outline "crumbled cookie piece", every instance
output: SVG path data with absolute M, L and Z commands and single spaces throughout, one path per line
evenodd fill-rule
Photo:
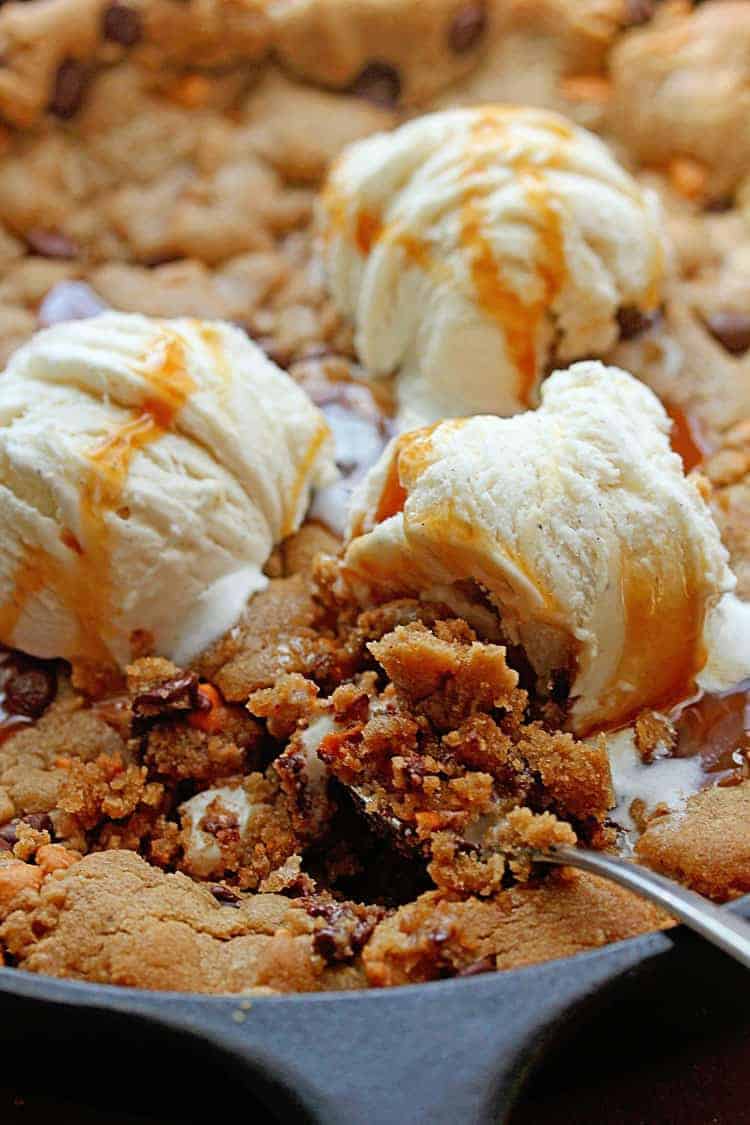
M 642 759 L 646 763 L 652 761 L 657 754 L 663 754 L 674 749 L 677 738 L 677 733 L 674 725 L 668 717 L 658 712 L 647 711 L 641 713 L 637 718 L 635 724 L 635 742 Z
M 436 884 L 464 893 L 490 894 L 501 885 L 506 869 L 505 855 L 516 852 L 519 840 L 507 828 L 507 813 L 524 805 L 530 812 L 550 812 L 576 825 L 563 836 L 570 842 L 579 830 L 589 842 L 602 846 L 609 838 L 602 822 L 614 801 L 605 747 L 580 743 L 562 733 L 545 731 L 539 723 L 524 723 L 527 695 L 517 687 L 518 675 L 506 665 L 504 648 L 478 642 L 465 622 L 438 621 L 431 630 L 419 622 L 399 627 L 369 648 L 393 680 L 382 692 L 371 682 L 350 700 L 348 713 L 332 699 L 335 722 L 327 715 L 328 731 L 319 728 L 318 754 L 332 775 L 353 795 L 365 817 L 406 851 L 424 855 L 431 861 L 429 871 Z
M 248 701 L 247 708 L 256 717 L 265 719 L 269 733 L 275 738 L 281 740 L 288 739 L 297 728 L 302 718 L 307 719 L 313 709 L 319 690 L 315 684 L 298 673 L 281 676 L 274 687 L 260 690 L 253 693 Z
M 41 867 L 0 867 L 0 906 L 4 917 L 0 938 L 20 967 L 49 975 L 154 989 L 172 989 L 210 993 L 235 992 L 262 985 L 282 992 L 359 987 L 365 982 L 357 964 L 329 967 L 313 948 L 315 921 L 292 900 L 276 895 L 243 896 L 239 906 L 232 909 L 218 902 L 209 889 L 180 874 L 164 874 L 130 852 L 109 852 L 90 856 L 43 879 Z M 14 895 L 5 895 L 4 873 L 13 871 Z
M 245 104 L 248 125 L 247 140 L 252 149 L 266 161 L 289 182 L 301 184 L 317 184 L 323 179 L 328 167 L 346 145 L 372 133 L 393 127 L 397 120 L 393 110 L 353 96 L 345 97 L 309 87 L 291 80 L 281 72 L 270 69 L 249 95 Z
M 315 898 L 299 898 L 298 903 L 317 924 L 313 934 L 313 947 L 328 965 L 352 962 L 365 946 L 376 926 L 385 915 L 385 909 L 375 906 L 368 907 L 339 901 L 330 896 L 319 896 Z
M 72 816 L 84 831 L 90 831 L 108 820 L 121 821 L 135 813 L 137 809 L 161 810 L 164 798 L 164 785 L 149 781 L 147 767 L 125 762 L 119 754 L 103 755 L 92 761 L 72 760 L 61 785 L 58 800 L 59 807 Z
M 83 700 L 72 691 L 68 682 L 63 680 L 56 699 L 33 725 L 23 724 L 0 744 L 0 816 L 4 822 L 16 816 L 39 813 L 51 813 L 58 829 L 64 834 L 67 827 L 60 812 L 59 797 L 61 787 L 65 782 L 72 762 L 89 762 L 101 757 L 125 755 L 125 744 L 116 731 L 90 709 L 83 709 Z
M 371 642 L 368 647 L 397 690 L 429 718 L 438 729 L 449 730 L 477 712 L 500 708 L 513 712 L 526 703 L 517 692 L 518 674 L 507 666 L 503 647 L 477 643 L 464 622 L 438 622 L 433 633 L 420 622 L 405 626 L 399 626 L 379 642 Z
M 238 785 L 227 784 L 202 791 L 180 805 L 182 858 L 179 864 L 181 870 L 199 879 L 233 877 L 241 887 L 254 889 L 293 855 L 299 853 L 308 841 L 299 835 L 293 827 L 287 800 L 272 766 L 265 774 L 255 773 L 249 775 Z
M 187 63 L 192 68 L 224 67 L 236 61 L 255 61 L 266 55 L 271 34 L 263 0 L 204 0 L 199 4 L 182 4 L 167 0 L 49 0 L 43 4 L 5 6 L 0 14 L 0 42 L 4 59 L 0 71 L 0 116 L 16 126 L 31 127 L 46 110 L 63 119 L 71 118 L 83 107 L 91 76 L 100 68 L 119 61 L 123 53 L 138 48 L 137 57 L 145 69 L 158 73 L 164 66 L 179 67 Z

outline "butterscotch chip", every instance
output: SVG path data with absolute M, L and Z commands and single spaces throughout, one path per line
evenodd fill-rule
M 65 870 L 80 860 L 80 855 L 56 844 L 49 844 L 41 846 L 36 853 L 36 862 L 46 876 L 54 871 Z
M 674 157 L 669 166 L 668 172 L 673 188 L 681 195 L 690 200 L 700 200 L 705 193 L 708 180 L 708 171 L 700 162 L 688 157 Z
M 28 889 L 37 889 L 41 886 L 43 875 L 41 868 L 25 863 L 19 860 L 0 863 L 0 911 L 5 912 L 10 908 L 19 894 Z

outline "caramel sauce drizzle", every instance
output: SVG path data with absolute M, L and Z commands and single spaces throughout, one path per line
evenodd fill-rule
M 355 238 L 358 248 L 363 255 L 368 255 L 374 245 L 382 235 L 383 227 L 381 217 L 372 211 L 361 210 L 356 219 L 356 229 Z
M 527 152 L 512 156 L 508 129 L 517 113 L 513 107 L 486 106 L 471 127 L 458 175 L 465 186 L 462 193 L 459 242 L 468 255 L 473 286 L 481 310 L 498 325 L 506 341 L 510 360 L 518 375 L 518 398 L 525 408 L 531 405 L 540 367 L 537 351 L 539 330 L 545 316 L 566 280 L 567 267 L 560 211 L 547 184 L 545 171 L 565 164 L 566 147 L 574 137 L 574 128 L 542 112 L 527 112 L 526 119 L 556 137 L 556 142 L 531 157 Z M 502 152 L 523 190 L 536 234 L 536 251 L 530 266 L 540 292 L 530 300 L 524 298 L 505 277 L 491 240 L 491 229 L 482 200 L 491 190 L 481 176 L 497 158 Z M 386 239 L 401 249 L 407 258 L 438 282 L 456 283 L 449 264 L 437 259 L 430 242 L 403 229 L 397 222 L 386 225 L 381 216 L 370 208 L 363 208 L 351 220 L 345 200 L 330 181 L 323 196 L 330 223 L 328 237 L 333 230 L 345 231 L 353 221 L 353 238 L 360 253 L 366 257 L 378 242 Z M 664 273 L 664 249 L 657 233 L 653 231 L 649 283 L 642 297 L 647 310 L 658 306 Z M 631 193 L 635 203 L 641 195 Z
M 177 415 L 196 385 L 187 372 L 184 341 L 175 333 L 163 332 L 154 342 L 138 365 L 138 372 L 145 380 L 151 392 L 127 419 L 84 454 L 90 466 L 83 474 L 80 487 L 80 538 L 67 528 L 61 529 L 61 542 L 78 557 L 74 567 L 41 548 L 28 548 L 15 576 L 13 596 L 10 603 L 0 609 L 0 640 L 11 645 L 13 634 L 28 602 L 45 589 L 50 589 L 77 620 L 80 657 L 108 664 L 113 663 L 112 656 L 99 637 L 102 623 L 111 621 L 116 613 L 117 592 L 112 583 L 109 533 L 106 520 L 107 513 L 116 509 L 122 497 L 134 455 L 173 428 Z
M 687 559 L 681 543 L 671 543 L 662 550 L 662 566 L 657 574 L 641 559 L 629 558 L 623 564 L 620 587 L 625 627 L 622 656 L 612 679 L 612 688 L 601 715 L 587 716 L 587 731 L 616 728 L 630 721 L 644 708 L 666 711 L 695 693 L 695 678 L 705 663 L 707 655 L 703 639 L 705 612 L 703 602 L 697 595 L 698 577 L 694 560 Z M 620 683 L 629 685 L 629 690 L 620 689 Z
M 290 491 L 286 508 L 286 513 L 282 527 L 281 535 L 284 539 L 295 530 L 296 514 L 303 488 L 315 464 L 316 460 L 323 445 L 330 436 L 330 429 L 326 423 L 321 423 L 316 430 L 301 462 L 297 469 L 294 483 Z
M 219 381 L 217 394 L 222 407 L 227 408 L 229 396 L 232 384 L 232 367 L 223 342 L 221 329 L 213 325 L 194 321 L 193 326 L 210 354 L 212 368 L 217 374 Z
M 24 558 L 16 569 L 13 581 L 13 593 L 10 601 L 0 608 L 0 641 L 9 645 L 13 634 L 27 603 L 36 596 L 45 585 L 44 573 L 40 565 L 42 552 L 34 549 L 28 549 Z
M 680 407 L 675 404 L 663 401 L 664 406 L 672 422 L 672 428 L 670 436 L 671 448 L 682 458 L 685 474 L 700 464 L 711 451 L 708 444 L 701 434 L 694 420 Z
M 402 512 L 408 496 L 407 492 L 400 480 L 398 457 L 394 456 L 390 464 L 386 480 L 380 495 L 374 518 L 374 524 L 377 525 L 397 514 Z

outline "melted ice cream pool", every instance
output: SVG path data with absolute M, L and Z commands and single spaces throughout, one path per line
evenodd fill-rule
M 690 797 L 708 786 L 736 784 L 747 776 L 750 747 L 750 680 L 730 691 L 721 693 L 707 693 L 671 716 L 677 731 L 676 745 L 671 751 L 665 746 L 657 747 L 651 761 L 645 763 L 636 745 L 633 727 L 628 727 L 606 736 L 617 804 L 609 816 L 625 833 L 626 844 L 633 842 L 639 832 L 632 811 L 634 800 L 642 801 L 646 816 L 662 804 L 672 812 L 683 811 Z

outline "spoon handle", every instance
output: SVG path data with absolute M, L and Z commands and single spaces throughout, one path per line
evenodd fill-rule
M 668 878 L 623 858 L 576 847 L 560 845 L 546 851 L 533 853 L 536 861 L 575 867 L 607 878 L 649 899 L 745 966 L 750 969 L 750 923 L 722 909 L 706 898 L 681 886 Z

